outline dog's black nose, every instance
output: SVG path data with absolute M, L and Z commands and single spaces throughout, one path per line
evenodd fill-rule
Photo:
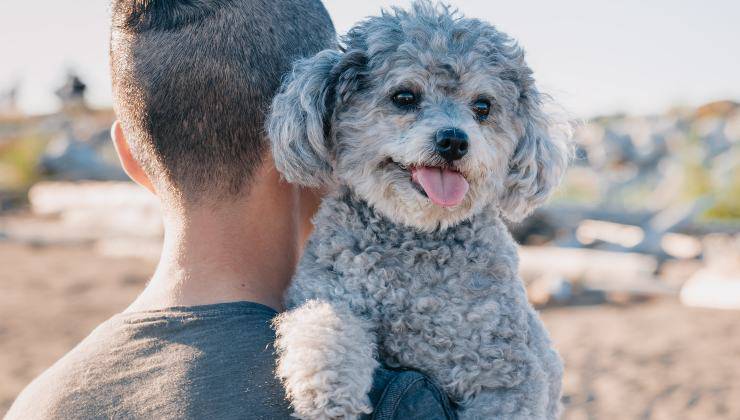
M 461 159 L 468 152 L 469 146 L 468 136 L 463 130 L 453 127 L 448 128 L 443 128 L 438 130 L 435 135 L 435 151 L 440 154 L 443 158 L 449 162 Z

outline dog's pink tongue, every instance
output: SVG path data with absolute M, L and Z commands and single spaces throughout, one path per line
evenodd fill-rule
M 446 168 L 430 167 L 415 167 L 411 169 L 412 176 L 412 180 L 420 185 L 432 201 L 439 206 L 450 207 L 458 205 L 462 202 L 469 187 L 467 180 L 458 172 Z

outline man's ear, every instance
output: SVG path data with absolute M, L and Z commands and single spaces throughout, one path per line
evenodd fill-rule
M 116 119 L 111 128 L 111 137 L 122 167 L 126 173 L 133 181 L 142 186 L 151 192 L 156 195 L 156 192 L 149 177 L 131 153 L 129 145 L 125 137 L 120 121 Z
M 513 221 L 521 220 L 532 212 L 537 207 L 543 204 L 552 192 L 560 183 L 571 157 L 570 126 L 566 123 L 558 125 L 544 113 L 539 93 L 529 79 L 528 87 L 521 93 L 518 116 L 522 133 L 509 164 L 509 172 L 504 184 L 505 189 L 500 202 L 501 210 L 506 218 Z
M 335 108 L 355 86 L 352 82 L 356 78 L 349 75 L 354 73 L 348 70 L 354 63 L 347 60 L 348 54 L 333 50 L 324 50 L 313 57 L 297 61 L 292 72 L 284 82 L 280 91 L 273 100 L 270 114 L 266 122 L 267 132 L 270 139 L 276 167 L 283 175 L 288 182 L 310 187 L 316 187 L 329 184 L 331 179 L 332 165 L 332 119 Z

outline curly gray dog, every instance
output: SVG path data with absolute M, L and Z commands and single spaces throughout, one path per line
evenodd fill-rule
M 416 2 L 409 11 L 397 9 L 362 21 L 347 33 L 342 50 L 327 50 L 297 63 L 273 103 L 268 129 L 276 166 L 288 181 L 308 186 L 334 186 L 334 192 L 323 203 L 315 219 L 315 227 L 286 298 L 287 311 L 276 320 L 278 369 L 297 417 L 309 419 L 355 418 L 372 410 L 367 396 L 378 359 L 392 367 L 414 368 L 432 377 L 458 405 L 462 419 L 549 419 L 558 417 L 563 367 L 535 310 L 529 304 L 517 272 L 518 260 L 515 244 L 500 217 L 519 220 L 544 201 L 561 178 L 569 160 L 568 133 L 557 130 L 545 110 L 522 51 L 512 39 L 485 22 L 461 17 L 449 7 Z

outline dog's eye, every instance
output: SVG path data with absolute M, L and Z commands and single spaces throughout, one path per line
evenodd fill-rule
M 410 91 L 403 90 L 405 91 L 400 91 L 395 93 L 392 97 L 392 101 L 398 106 L 402 108 L 408 108 L 415 107 L 418 103 L 418 99 L 417 95 Z
M 481 121 L 485 120 L 488 116 L 490 111 L 491 106 L 489 100 L 480 99 L 473 103 L 472 107 L 473 111 L 476 115 L 477 119 Z

